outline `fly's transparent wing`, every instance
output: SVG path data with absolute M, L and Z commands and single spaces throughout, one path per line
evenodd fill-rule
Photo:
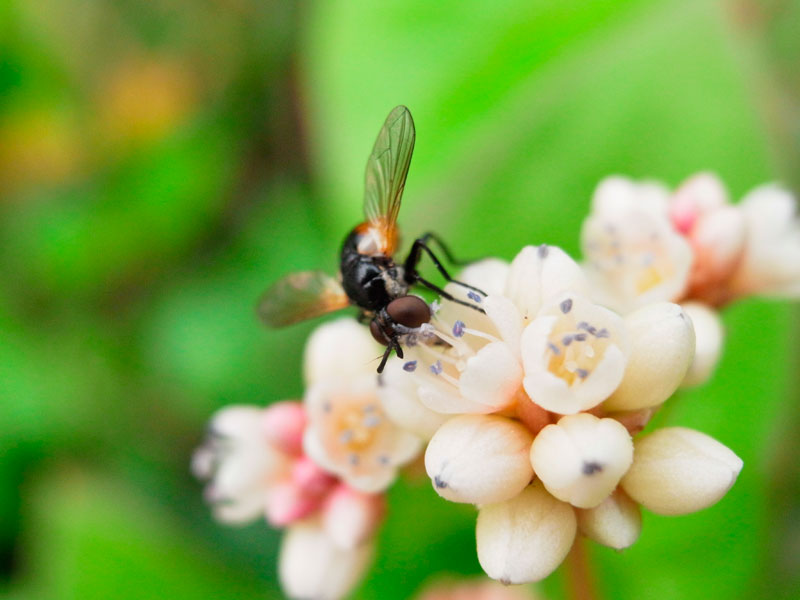
M 336 279 L 321 271 L 304 271 L 290 274 L 274 283 L 262 296 L 257 306 L 258 315 L 265 324 L 271 327 L 279 327 L 288 325 L 344 308 L 349 305 L 349 300 L 340 284 Z
M 404 106 L 398 106 L 391 111 L 379 133 L 367 164 L 365 182 L 364 212 L 370 227 L 384 240 L 386 253 L 391 254 L 397 239 L 396 223 L 408 171 L 415 143 L 415 133 L 414 122 L 408 109 Z

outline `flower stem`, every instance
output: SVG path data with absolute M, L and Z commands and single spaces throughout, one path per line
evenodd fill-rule
M 591 571 L 589 558 L 587 554 L 585 545 L 586 541 L 582 536 L 578 536 L 564 564 L 565 568 L 567 582 L 567 597 L 571 600 L 598 600 L 599 597 L 596 591 L 594 579 Z

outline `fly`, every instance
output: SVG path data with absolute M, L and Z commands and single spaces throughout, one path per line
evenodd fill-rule
M 435 241 L 451 263 L 456 263 L 447 248 L 436 235 L 428 233 L 416 239 L 404 261 L 398 264 L 393 258 L 398 242 L 397 217 L 415 142 L 415 128 L 410 112 L 405 106 L 399 106 L 391 111 L 380 131 L 367 164 L 365 182 L 364 212 L 366 220 L 354 228 L 345 239 L 341 250 L 339 278 L 335 278 L 321 271 L 306 271 L 289 274 L 272 285 L 263 295 L 258 305 L 258 315 L 270 327 L 281 327 L 354 305 L 360 309 L 361 319 L 370 321 L 370 332 L 375 339 L 386 347 L 377 370 L 381 374 L 392 351 L 403 358 L 400 339 L 431 320 L 431 308 L 422 298 L 408 294 L 412 286 L 421 285 L 439 294 L 445 299 L 484 312 L 479 306 L 456 297 L 421 276 L 417 268 L 423 253 L 427 254 L 445 279 L 470 290 L 469 297 L 478 302 L 484 291 L 453 279 L 428 245 Z

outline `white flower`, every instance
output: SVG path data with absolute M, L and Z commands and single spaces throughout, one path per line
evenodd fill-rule
M 694 328 L 696 341 L 694 357 L 680 386 L 692 386 L 702 384 L 710 378 L 718 363 L 722 349 L 725 333 L 718 312 L 704 304 L 699 302 L 683 302 L 682 307 L 691 320 Z
M 607 411 L 634 410 L 658 406 L 673 394 L 684 378 L 693 358 L 695 347 L 695 335 L 692 322 L 680 305 L 663 302 L 650 305 L 633 312 L 624 319 L 630 343 L 630 350 L 624 378 L 603 405 Z
M 310 519 L 293 524 L 285 534 L 281 546 L 278 569 L 281 585 L 289 598 L 300 600 L 338 600 L 347 596 L 364 575 L 372 559 L 374 548 L 370 542 L 353 548 L 345 548 L 338 545 L 328 536 L 318 520 Z
M 574 510 L 567 504 L 552 497 L 539 482 L 535 482 L 517 496 L 507 501 L 482 507 L 479 512 L 476 529 L 477 549 L 480 565 L 489 576 L 506 584 L 517 584 L 541 580 L 554 571 L 566 557 L 575 539 L 577 522 Z
M 207 442 L 194 453 L 192 464 L 193 472 L 197 477 L 210 480 L 205 492 L 206 498 L 213 506 L 215 517 L 221 521 L 231 523 L 244 523 L 263 515 L 267 506 L 269 493 L 276 483 L 288 476 L 291 464 L 290 457 L 271 443 L 264 425 L 265 409 L 252 406 L 231 406 L 218 411 L 211 420 Z
M 422 442 L 420 438 L 394 424 L 383 410 L 373 358 L 380 354 L 380 348 L 372 340 L 367 330 L 351 319 L 342 319 L 320 326 L 311 337 L 306 350 L 309 384 L 304 400 L 308 418 L 308 425 L 303 438 L 303 450 L 321 467 L 336 475 L 352 487 L 363 492 L 372 493 L 386 489 L 395 479 L 398 467 L 412 460 L 421 450 Z
M 383 410 L 394 423 L 425 440 L 429 440 L 441 425 L 447 420 L 447 416 L 436 412 L 422 404 L 417 393 L 417 386 L 414 380 L 403 367 L 407 362 L 401 359 L 396 358 L 389 360 L 379 380 L 379 396 Z
M 600 184 L 594 198 L 592 212 L 584 224 L 582 239 L 587 271 L 599 290 L 598 299 L 624 313 L 647 301 L 662 300 L 684 303 L 693 302 L 692 309 L 703 329 L 698 336 L 698 354 L 689 368 L 685 385 L 698 385 L 713 373 L 723 335 L 720 324 L 713 321 L 698 303 L 719 307 L 745 295 L 759 295 L 800 298 L 800 224 L 795 200 L 789 192 L 774 184 L 762 186 L 751 192 L 739 205 L 731 204 L 722 182 L 714 174 L 702 173 L 690 178 L 669 197 L 665 189 L 620 178 L 609 178 Z
M 530 449 L 530 461 L 536 474 L 550 493 L 558 499 L 580 508 L 591 508 L 597 506 L 610 495 L 632 463 L 633 457 L 633 444 L 627 429 L 617 421 L 609 418 L 600 419 L 587 413 L 564 416 L 555 424 L 548 425 L 536 437 Z
M 687 285 L 693 256 L 689 244 L 672 226 L 669 218 L 666 189 L 655 183 L 637 183 L 622 177 L 609 177 L 599 184 L 594 194 L 591 213 L 584 222 L 581 237 L 582 250 L 586 259 L 585 268 L 594 286 L 597 299 L 623 314 L 650 303 L 660 301 L 675 301 L 681 297 Z
M 519 397 L 523 378 L 521 338 L 525 327 L 555 296 L 566 290 L 586 291 L 587 283 L 578 265 L 557 247 L 544 246 L 523 248 L 508 268 L 501 263 L 492 263 L 490 289 L 498 291 L 500 277 L 506 275 L 504 294 L 490 294 L 487 298 L 472 294 L 453 284 L 447 286 L 447 291 L 463 299 L 472 300 L 486 311 L 486 315 L 446 300 L 434 317 L 431 335 L 437 337 L 439 344 L 421 343 L 410 351 L 417 367 L 414 371 L 421 401 L 435 411 L 448 414 L 469 413 L 475 414 L 496 412 L 514 407 Z M 460 276 L 467 282 L 480 288 L 483 284 L 473 278 L 490 270 L 487 264 L 480 269 L 467 270 Z
M 345 549 L 353 549 L 369 541 L 383 516 L 384 508 L 384 499 L 382 495 L 376 494 L 365 494 L 352 489 L 344 485 L 339 485 L 327 497 L 323 507 L 321 520 L 323 528 L 327 534 L 336 545 Z
M 745 246 L 745 222 L 740 210 L 729 203 L 727 193 L 721 181 L 714 174 L 702 173 L 692 177 L 679 187 L 670 199 L 670 214 L 674 226 L 690 243 L 694 257 L 686 296 L 714 304 L 720 304 L 728 299 L 727 281 L 738 264 Z
M 499 502 L 515 496 L 530 483 L 533 473 L 528 456 L 533 436 L 521 423 L 503 417 L 488 415 L 465 415 L 452 418 L 438 430 L 429 443 L 425 456 L 426 470 L 438 494 L 451 501 L 479 504 Z
M 619 386 L 625 372 L 628 340 L 622 319 L 616 314 L 573 293 L 564 293 L 555 298 L 553 302 L 543 307 L 522 334 L 521 347 L 525 375 L 523 383 L 526 392 L 535 403 L 549 411 L 561 414 L 571 414 L 594 407 L 602 402 Z
M 618 316 L 581 298 L 588 285 L 578 265 L 557 247 L 525 247 L 513 261 L 508 271 L 504 295 L 490 295 L 484 298 L 451 284 L 446 290 L 459 297 L 472 300 L 485 310 L 486 315 L 445 300 L 434 318 L 428 339 L 409 349 L 406 370 L 413 372 L 421 401 L 435 411 L 448 414 L 478 414 L 512 410 L 528 396 L 545 409 L 568 413 L 601 402 L 617 385 L 624 369 L 624 351 L 620 350 L 620 334 L 605 326 L 621 322 Z M 563 348 L 564 352 L 554 357 Z
M 743 466 L 742 460 L 723 444 L 700 432 L 680 427 L 669 427 L 635 440 L 634 463 L 621 482 L 621 486 L 630 497 L 652 511 L 663 515 L 679 515 L 697 511 L 716 503 L 731 488 Z
M 577 511 L 578 523 L 580 532 L 597 542 L 603 545 L 619 550 L 626 548 L 635 543 L 640 534 L 642 525 L 641 512 L 638 504 L 629 498 L 625 493 L 618 489 L 601 503 L 593 508 Z
M 796 298 L 800 298 L 800 220 L 797 213 L 797 202 L 789 192 L 773 183 L 755 189 L 746 196 L 740 206 L 745 224 L 745 248 L 744 253 L 730 284 L 733 293 L 737 295 L 752 294 Z
M 514 414 L 530 425 L 538 421 L 540 429 L 550 421 L 546 413 L 573 414 L 596 407 L 612 396 L 615 410 L 629 410 L 659 405 L 677 388 L 690 362 L 694 340 L 690 321 L 676 304 L 660 303 L 629 316 L 626 320 L 609 310 L 591 302 L 583 293 L 588 285 L 578 265 L 557 247 L 524 247 L 509 267 L 504 295 L 474 296 L 485 314 L 445 300 L 427 330 L 427 337 L 409 349 L 404 368 L 415 383 L 421 402 L 436 412 L 450 414 Z M 453 284 L 446 289 L 458 297 L 470 297 Z M 536 413 L 530 410 L 531 402 L 543 410 Z

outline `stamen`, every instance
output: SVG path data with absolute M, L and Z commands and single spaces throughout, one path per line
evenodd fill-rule
M 342 431 L 339 437 L 339 441 L 343 444 L 348 444 L 353 440 L 354 436 L 354 432 L 349 429 L 345 429 L 347 430 Z
M 457 367 L 460 361 L 428 345 L 421 345 L 420 348 L 426 351 L 431 354 L 439 360 L 442 360 Z
M 470 328 L 465 328 L 464 331 L 466 333 L 479 338 L 485 339 L 491 342 L 496 342 L 501 341 L 494 336 L 483 331 Z
M 581 368 L 576 368 L 575 373 L 579 378 L 584 379 L 589 375 L 589 371 L 585 369 Z
M 602 328 L 594 335 L 599 338 L 607 338 L 611 337 L 609 332 L 606 328 Z
M 573 336 L 570 334 L 568 334 L 562 337 L 562 345 L 567 346 L 571 344 L 573 340 Z
M 378 415 L 370 414 L 365 417 L 363 421 L 363 425 L 368 428 L 372 428 L 376 427 L 381 424 L 381 419 Z
M 576 329 L 579 330 L 586 330 L 588 331 L 590 327 L 587 321 L 581 321 L 577 324 Z
M 549 248 L 546 244 L 542 244 L 537 248 L 537 252 L 538 256 L 541 259 L 546 259 L 549 253 Z
M 404 371 L 408 372 L 412 372 L 416 370 L 417 366 L 417 362 L 416 360 L 412 360 L 405 363 L 404 363 L 403 367 L 402 367 Z
M 384 465 L 389 465 L 390 461 L 390 457 L 387 455 L 383 454 L 378 456 L 377 460 L 378 460 L 379 464 Z
M 586 341 L 587 337 L 587 333 L 578 333 L 580 334 L 575 334 L 573 340 L 581 342 Z
M 459 383 L 458 379 L 450 375 L 446 372 L 443 372 L 437 376 L 442 379 L 443 379 L 452 385 L 457 388 L 459 387 Z
M 455 337 L 460 338 L 464 335 L 465 325 L 464 321 L 456 320 L 453 326 L 452 332 Z
M 573 300 L 568 298 L 560 303 L 560 308 L 562 312 L 562 313 L 566 314 L 570 312 L 572 308 L 573 304 Z
M 548 341 L 547 345 L 549 350 L 555 355 L 560 355 L 560 350 L 556 345 L 551 342 Z
M 456 349 L 461 355 L 471 356 L 476 353 L 462 340 L 458 338 L 454 338 L 442 331 L 438 329 L 434 329 L 433 334 L 440 339 Z
M 359 464 L 359 457 L 356 453 L 351 453 L 349 456 L 348 460 L 351 466 L 356 466 Z
M 477 303 L 481 303 L 482 299 L 480 295 L 473 291 L 468 291 L 467 293 L 467 297 Z
M 592 461 L 588 461 L 583 463 L 582 471 L 584 475 L 592 475 L 597 472 L 602 471 L 603 467 L 600 463 Z
M 430 370 L 433 374 L 438 375 L 442 373 L 443 371 L 443 367 L 441 361 L 442 360 L 437 360 L 434 364 L 430 366 Z

